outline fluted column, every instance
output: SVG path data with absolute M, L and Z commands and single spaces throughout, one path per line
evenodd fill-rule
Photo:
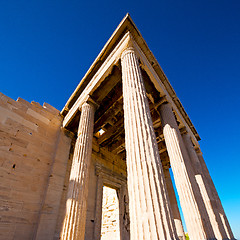
M 196 180 L 200 190 L 201 196 L 205 205 L 211 224 L 212 227 L 216 237 L 219 240 L 226 239 L 230 239 L 224 227 L 224 223 L 223 223 L 218 210 L 216 202 L 212 193 L 211 187 L 210 186 L 204 174 L 203 173 L 202 167 L 198 157 L 191 140 L 190 136 L 186 131 L 182 136 L 188 153 L 194 170 Z
M 169 170 L 169 168 L 163 168 L 164 175 L 165 177 L 166 185 L 168 193 L 170 203 L 173 216 L 176 228 L 177 234 L 179 238 L 179 240 L 185 240 L 185 235 L 184 231 L 180 214 L 178 206 L 176 197 L 173 186 Z
M 229 239 L 233 240 L 235 239 L 234 237 L 229 223 L 224 210 L 220 199 L 214 184 L 210 175 L 208 169 L 204 160 L 201 152 L 199 148 L 197 152 L 198 159 L 200 163 L 203 174 L 206 180 L 210 190 L 212 194 L 212 200 L 213 204 L 212 204 L 215 208 L 215 212 L 218 212 L 219 215 L 224 228 L 227 235 L 227 238 L 225 239 Z
M 132 240 L 140 240 L 177 239 L 176 231 L 169 204 L 162 167 L 152 121 L 147 97 L 137 57 L 133 48 L 128 48 L 123 53 L 121 57 L 123 86 L 124 114 L 125 136 L 125 143 L 127 155 L 127 165 L 128 181 L 130 220 L 130 232 Z
M 85 102 L 82 106 L 81 116 L 79 124 L 77 141 L 76 141 L 72 165 L 69 182 L 66 209 L 66 213 L 65 217 L 62 231 L 61 235 L 61 239 L 68 240 L 83 240 L 85 232 L 86 210 L 88 191 L 89 167 L 91 158 L 92 148 L 93 129 L 94 119 L 94 107 L 92 103 Z
M 167 103 L 163 103 L 159 109 L 163 128 L 163 132 L 172 169 L 175 181 L 176 186 L 180 200 L 181 205 L 190 239 L 197 239 L 201 240 L 208 239 L 216 239 L 213 232 L 204 204 L 201 198 L 199 189 L 195 179 L 193 171 L 188 154 L 186 150 L 174 115 L 171 106 Z

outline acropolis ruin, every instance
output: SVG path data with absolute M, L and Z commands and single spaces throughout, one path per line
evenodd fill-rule
M 128 13 L 107 42 L 69 99 L 61 112 L 46 103 L 42 106 L 34 101 L 30 103 L 20 98 L 16 101 L 2 94 L 0 96 L 0 161 L 1 165 L 0 212 L 0 240 L 55 240 L 59 239 L 68 240 L 185 240 L 185 234 L 177 200 L 179 199 L 188 234 L 191 240 L 235 239 L 217 192 L 206 165 L 199 144 L 200 137 L 162 69 Z

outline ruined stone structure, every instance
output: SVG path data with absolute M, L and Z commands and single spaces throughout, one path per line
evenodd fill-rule
M 0 179 L 0 239 L 6 240 L 27 239 L 47 240 L 47 239 L 101 240 L 103 185 L 116 190 L 119 206 L 119 240 L 156 240 L 185 239 L 183 227 L 169 169 L 171 168 L 189 236 L 192 240 L 215 239 L 234 239 L 233 235 L 219 198 L 203 158 L 198 142 L 200 138 L 164 73 L 130 17 L 126 15 L 104 47 L 66 104 L 61 113 L 47 104 L 41 106 L 35 102 L 29 103 L 21 99 L 15 101 L 1 94 L 0 104 L 0 164 L 1 170 Z M 106 233 L 108 221 L 103 221 L 106 228 L 102 233 Z

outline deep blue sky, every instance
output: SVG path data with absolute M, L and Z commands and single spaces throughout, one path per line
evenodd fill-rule
M 149 1 L 94 1 L 38 0 L 32 1 L 20 0 L 0 0 L 0 91 L 14 99 L 21 97 L 29 101 L 46 102 L 61 110 L 69 97 L 108 39 L 127 12 L 130 14 L 164 71 L 200 135 L 202 139 L 200 142 L 203 153 L 211 174 L 236 237 L 240 239 L 240 156 L 239 150 L 240 122 L 240 59 L 240 1 L 214 1 L 210 0 L 192 1 L 167 0 Z

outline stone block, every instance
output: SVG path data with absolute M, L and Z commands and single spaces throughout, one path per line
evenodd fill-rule
M 30 115 L 38 120 L 39 120 L 44 123 L 48 125 L 49 125 L 50 121 L 49 119 L 43 116 L 39 113 L 36 112 L 31 109 L 28 109 L 26 113 Z
M 45 102 L 44 102 L 43 106 L 46 110 L 54 115 L 59 115 L 60 113 L 61 112 L 49 104 Z
M 34 229 L 35 229 L 33 224 L 29 224 L 19 223 L 20 224 L 16 224 L 16 228 L 14 234 L 14 238 L 12 239 L 17 240 L 31 240 L 33 239 Z

